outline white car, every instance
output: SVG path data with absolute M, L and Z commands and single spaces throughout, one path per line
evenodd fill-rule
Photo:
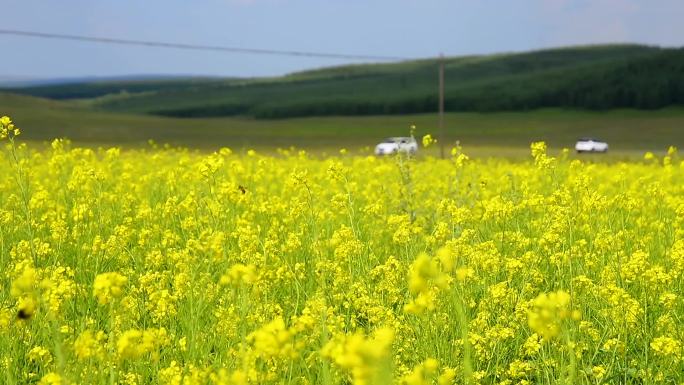
M 575 149 L 577 153 L 588 152 L 608 152 L 608 143 L 591 138 L 580 138 L 575 145 Z
M 412 137 L 392 137 L 384 140 L 375 147 L 375 155 L 384 155 L 395 154 L 399 152 L 404 152 L 414 154 L 417 152 L 418 146 L 416 140 Z

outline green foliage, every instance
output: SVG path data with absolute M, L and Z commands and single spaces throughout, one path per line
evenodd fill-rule
M 120 96 L 94 100 L 93 105 L 110 111 L 140 113 L 185 118 L 231 116 L 246 116 L 269 119 L 310 116 L 351 115 L 380 115 L 435 112 L 437 104 L 437 60 L 420 60 L 390 64 L 351 65 L 297 73 L 278 78 L 216 81 L 167 81 L 69 85 L 29 88 L 14 91 L 33 95 L 59 99 L 93 97 L 116 93 Z M 615 108 L 651 109 L 684 104 L 684 50 L 628 45 L 613 45 L 544 50 L 518 54 L 445 58 L 446 95 L 445 106 L 448 111 L 512 111 L 557 107 L 604 110 Z

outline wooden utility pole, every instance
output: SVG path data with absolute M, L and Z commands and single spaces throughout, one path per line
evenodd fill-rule
M 444 151 L 444 146 L 446 139 L 444 133 L 444 59 L 443 54 L 440 53 L 439 62 L 439 131 L 440 131 L 439 135 L 440 151 L 441 157 L 443 160 L 445 156 Z

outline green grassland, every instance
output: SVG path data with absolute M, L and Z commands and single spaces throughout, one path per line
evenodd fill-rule
M 419 136 L 428 132 L 438 136 L 436 109 L 437 61 L 432 59 L 396 63 L 351 65 L 300 72 L 281 77 L 246 79 L 189 78 L 101 81 L 11 89 L 0 94 L 1 113 L 11 115 L 24 130 L 26 139 L 37 142 L 65 136 L 78 143 L 93 146 L 104 145 L 145 146 L 148 140 L 210 150 L 225 146 L 237 149 L 255 148 L 268 150 L 293 146 L 323 152 L 371 147 L 384 137 L 407 135 L 409 125 L 416 124 Z M 472 155 L 526 157 L 530 141 L 544 140 L 555 150 L 572 146 L 579 136 L 595 136 L 610 143 L 611 159 L 634 158 L 646 151 L 664 151 L 669 145 L 684 146 L 684 49 L 666 49 L 635 45 L 608 45 L 554 49 L 525 53 L 446 58 L 446 137 L 442 141 L 449 147 L 458 140 Z
M 410 114 L 435 112 L 437 104 L 437 60 L 418 60 L 398 63 L 353 65 L 303 72 L 275 78 L 247 79 L 185 79 L 120 82 L 104 82 L 24 88 L 10 91 L 55 99 L 76 99 L 93 108 L 108 111 L 179 117 L 220 117 L 233 116 L 263 118 L 279 118 L 317 116 L 348 116 Z M 520 111 L 544 108 L 566 108 L 598 110 L 621 108 L 654 109 L 675 105 L 684 105 L 684 50 L 659 48 L 635 45 L 610 45 L 545 50 L 525 53 L 446 58 L 446 110 L 464 112 Z
M 437 134 L 437 115 L 433 114 L 345 117 L 319 117 L 264 120 L 249 118 L 204 118 L 186 119 L 97 111 L 66 102 L 0 93 L 0 103 L 4 114 L 11 115 L 24 132 L 23 139 L 35 142 L 47 141 L 59 137 L 66 137 L 81 145 L 96 146 L 118 145 L 128 147 L 146 146 L 148 140 L 209 150 L 226 146 L 237 150 L 251 148 L 270 151 L 278 147 L 286 148 L 292 146 L 319 152 L 332 152 L 344 147 L 355 150 L 374 145 L 385 136 L 408 135 L 409 124 L 417 124 L 419 136 L 426 133 Z M 646 151 L 665 151 L 669 145 L 684 146 L 684 109 L 671 108 L 654 111 L 619 110 L 598 112 L 549 109 L 525 112 L 475 113 L 448 113 L 445 118 L 446 142 L 450 147 L 457 139 L 471 155 L 519 157 L 528 155 L 529 142 L 545 139 L 553 149 L 572 147 L 578 136 L 595 136 L 610 142 L 612 158 L 639 157 Z

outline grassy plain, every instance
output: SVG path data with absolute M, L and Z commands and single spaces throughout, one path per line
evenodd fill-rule
M 316 152 L 335 152 L 341 148 L 355 151 L 375 144 L 384 137 L 407 135 L 410 123 L 417 126 L 419 135 L 427 133 L 438 135 L 436 114 L 353 117 L 322 117 L 263 120 L 247 118 L 211 118 L 181 119 L 97 111 L 70 103 L 9 94 L 0 94 L 0 103 L 6 113 L 21 121 L 26 133 L 24 139 L 36 142 L 47 141 L 57 137 L 66 137 L 78 144 L 93 146 L 115 144 L 130 147 L 146 146 L 149 138 L 161 144 L 181 145 L 204 150 L 215 150 L 221 147 L 229 147 L 238 150 L 251 148 L 272 151 L 276 148 L 294 146 Z M 610 143 L 612 158 L 641 156 L 645 151 L 663 152 L 671 145 L 684 146 L 684 110 L 672 108 L 655 111 L 618 110 L 606 112 L 569 111 L 554 109 L 526 112 L 476 113 L 447 113 L 445 120 L 448 148 L 457 140 L 474 156 L 496 156 L 523 157 L 528 155 L 529 143 L 543 139 L 554 152 L 564 147 L 572 147 L 578 136 L 595 136 Z

